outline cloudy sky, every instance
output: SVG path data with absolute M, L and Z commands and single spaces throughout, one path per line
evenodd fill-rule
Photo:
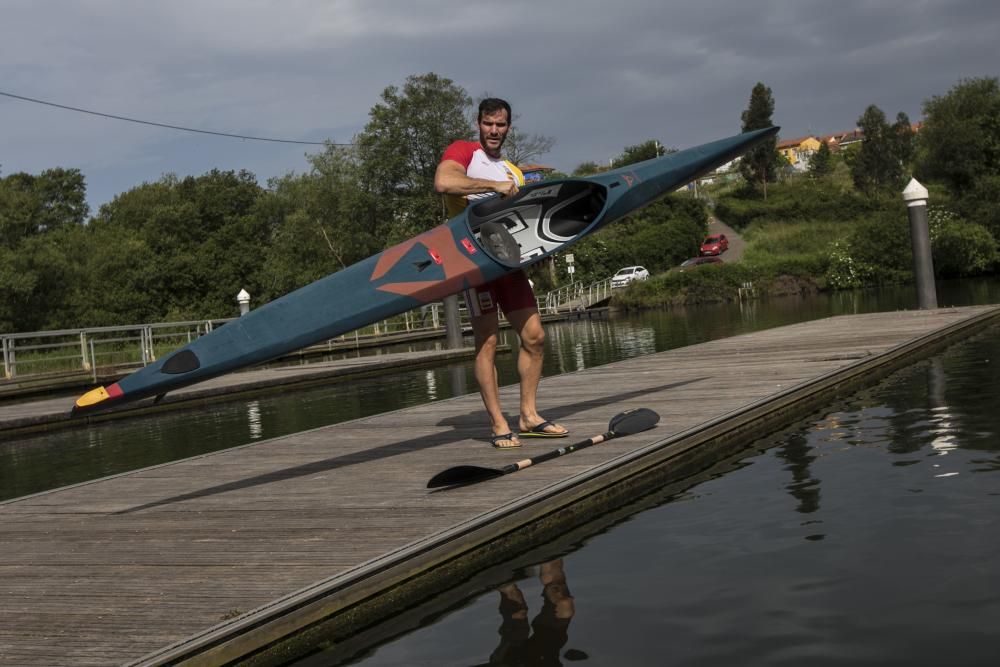
M 877 104 L 891 120 L 901 110 L 917 121 L 925 99 L 945 93 L 963 77 L 1000 76 L 1000 4 L 995 0 L 618 0 L 549 0 L 490 2 L 471 0 L 0 0 L 0 92 L 110 114 L 209 131 L 294 140 L 348 142 L 364 125 L 383 88 L 430 71 L 452 79 L 475 98 L 488 92 L 511 100 L 522 132 L 550 135 L 558 142 L 542 161 L 566 172 L 585 160 L 604 162 L 627 146 L 650 139 L 681 148 L 737 133 L 753 85 L 760 80 L 771 88 L 776 102 L 775 120 L 785 138 L 851 129 L 868 104 Z M 0 175 L 70 166 L 84 172 L 93 209 L 131 187 L 167 174 L 198 175 L 212 169 L 249 169 L 261 180 L 308 168 L 304 155 L 321 147 L 234 139 L 123 122 L 0 96 Z

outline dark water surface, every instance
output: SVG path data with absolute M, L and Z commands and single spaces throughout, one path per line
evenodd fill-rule
M 160 415 L 116 421 L 0 442 L 0 501 L 178 459 L 464 394 L 477 390 L 469 362 L 295 391 Z M 896 289 L 842 293 L 655 311 L 624 317 L 548 324 L 544 375 L 549 376 L 747 332 L 835 315 L 917 308 L 915 290 L 910 286 Z M 942 306 L 1000 303 L 1000 281 L 990 279 L 939 284 L 939 302 Z M 501 385 L 518 382 L 512 354 L 497 360 Z M 538 399 L 544 415 L 544 390 Z
M 995 665 L 1000 652 L 1000 328 L 995 328 L 919 363 L 789 429 L 752 445 L 747 451 L 684 484 L 636 501 L 576 532 L 495 569 L 489 578 L 460 583 L 457 589 L 424 606 L 409 628 L 374 649 L 347 643 L 295 663 L 301 665 L 427 666 L 587 664 L 616 666 L 849 665 Z

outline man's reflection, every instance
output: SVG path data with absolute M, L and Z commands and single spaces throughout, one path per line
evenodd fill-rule
M 502 665 L 511 667 L 523 665 L 562 665 L 559 652 L 568 640 L 568 628 L 575 611 L 574 601 L 566 582 L 562 558 L 541 564 L 539 576 L 543 589 L 543 606 L 529 626 L 528 619 L 528 606 L 523 594 L 515 582 L 497 589 L 500 595 L 499 609 L 503 622 L 499 629 L 500 643 L 491 655 L 488 665 Z M 581 660 L 587 657 L 585 653 L 572 649 L 567 652 L 565 657 L 570 660 Z

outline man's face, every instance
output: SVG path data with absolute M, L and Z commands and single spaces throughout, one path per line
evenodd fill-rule
M 492 157 L 499 157 L 501 148 L 510 128 L 508 113 L 504 108 L 492 113 L 484 113 L 478 121 L 480 136 L 480 142 L 486 153 Z

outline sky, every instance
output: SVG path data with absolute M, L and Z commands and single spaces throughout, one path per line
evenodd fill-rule
M 540 161 L 567 173 L 586 160 L 605 163 L 627 147 L 651 139 L 680 149 L 738 133 L 752 88 L 759 81 L 771 88 L 782 139 L 851 130 L 868 105 L 877 104 L 891 122 L 900 111 L 919 121 L 924 100 L 946 93 L 963 78 L 1000 76 L 1000 4 L 995 0 L 663 0 L 551 0 L 488 2 L 471 0 L 0 0 L 0 92 L 103 113 L 213 132 L 311 142 L 351 142 L 386 87 L 429 72 L 449 78 L 475 98 L 490 94 L 510 100 L 520 132 L 550 136 L 557 143 Z M 198 176 L 212 169 L 252 171 L 263 186 L 272 177 L 309 171 L 306 154 L 321 152 L 322 146 L 236 139 L 125 122 L 0 96 L 0 176 L 59 167 L 79 169 L 85 176 L 92 213 L 119 193 L 169 174 Z

